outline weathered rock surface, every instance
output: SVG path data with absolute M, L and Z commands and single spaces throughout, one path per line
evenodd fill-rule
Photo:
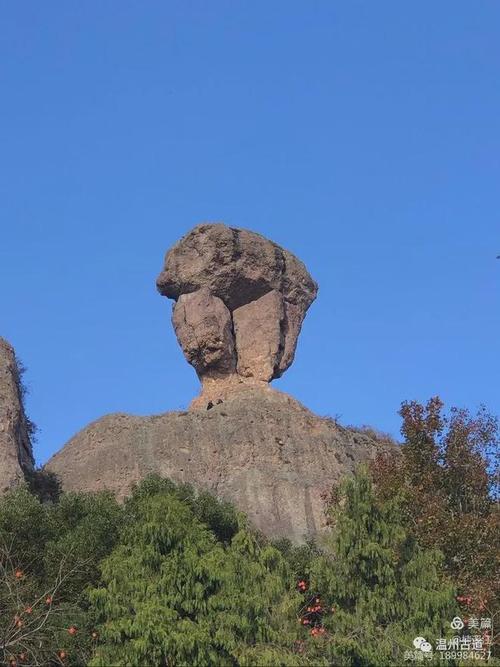
M 88 490 L 111 489 L 121 498 L 129 493 L 131 485 L 151 473 L 156 473 L 206 489 L 235 503 L 266 534 L 273 537 L 286 536 L 298 542 L 321 531 L 325 525 L 321 493 L 329 490 L 334 482 L 360 462 L 374 457 L 382 446 L 367 436 L 338 426 L 334 421 L 316 416 L 291 397 L 268 387 L 252 387 L 240 384 L 238 390 L 231 389 L 223 402 L 203 411 L 171 412 L 156 416 L 140 417 L 123 414 L 108 415 L 90 424 L 76 435 L 48 462 L 47 467 L 59 475 L 66 490 Z
M 215 376 L 227 379 L 228 375 L 235 373 L 245 381 L 266 382 L 281 376 L 293 361 L 298 337 L 307 310 L 317 294 L 317 285 L 304 266 L 294 255 L 262 236 L 247 230 L 231 228 L 221 224 L 204 224 L 196 227 L 172 247 L 165 257 L 164 267 L 157 280 L 157 286 L 160 293 L 177 301 L 174 311 L 173 322 L 178 339 L 188 360 L 195 368 L 204 387 L 207 379 L 213 380 Z M 186 296 L 201 293 L 207 304 L 207 318 L 211 323 L 201 322 L 202 299 L 194 297 L 188 302 Z M 212 300 L 208 306 L 209 295 L 222 301 L 229 315 L 230 329 L 226 318 Z M 214 348 L 219 340 L 223 341 L 227 354 L 221 354 Z M 190 319 L 197 322 L 196 326 L 185 323 Z
M 235 373 L 236 359 L 232 329 L 231 314 L 220 298 L 213 296 L 207 288 L 202 288 L 194 292 L 181 295 L 174 307 L 173 316 L 173 322 L 177 337 L 187 360 L 196 370 L 199 376 L 216 378 Z
M 233 320 L 236 345 L 238 352 L 237 366 L 238 374 L 244 377 L 252 377 L 258 380 L 269 382 L 274 376 L 282 355 L 284 347 L 284 333 L 283 329 L 284 309 L 283 298 L 278 290 L 273 290 L 258 299 L 238 308 L 233 311 Z
M 0 337 L 0 492 L 4 492 L 24 479 L 24 472 L 33 470 L 34 462 L 30 440 L 29 423 L 24 413 L 20 385 L 20 375 L 15 353 L 11 345 L 4 339 Z

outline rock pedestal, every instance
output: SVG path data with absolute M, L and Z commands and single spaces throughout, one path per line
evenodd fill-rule
M 225 398 L 210 409 L 171 412 L 149 417 L 120 414 L 108 415 L 88 425 L 73 437 L 47 464 L 47 468 L 59 475 L 66 491 L 85 491 L 112 490 L 120 499 L 130 494 L 132 485 L 153 472 L 178 482 L 193 484 L 196 489 L 204 489 L 233 503 L 250 518 L 251 522 L 271 538 L 286 537 L 298 543 L 325 530 L 324 496 L 343 475 L 352 471 L 360 463 L 374 458 L 383 448 L 369 436 L 340 427 L 332 420 L 316 416 L 291 397 L 263 383 L 263 387 L 242 385 L 239 391 L 229 387 Z

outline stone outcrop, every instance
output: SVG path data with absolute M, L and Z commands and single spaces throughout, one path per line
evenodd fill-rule
M 120 414 L 108 415 L 90 424 L 76 435 L 48 463 L 46 467 L 59 475 L 66 490 L 90 490 L 110 489 L 122 498 L 130 492 L 131 485 L 153 472 L 180 482 L 187 482 L 233 502 L 265 533 L 273 538 L 285 536 L 297 542 L 321 532 L 325 525 L 323 492 L 328 492 L 336 481 L 359 463 L 374 457 L 383 446 L 368 436 L 339 426 L 332 420 L 316 416 L 290 396 L 270 388 L 246 386 L 207 410 L 194 410 L 143 417 Z
M 292 363 L 303 319 L 317 292 L 317 286 L 299 259 L 258 234 L 217 224 L 204 224 L 195 228 L 169 250 L 156 285 L 162 294 L 175 300 L 172 318 L 177 337 L 187 359 L 195 369 L 202 383 L 202 392 L 187 412 L 170 412 L 148 418 L 121 414 L 109 415 L 90 424 L 71 439 L 47 464 L 48 469 L 58 474 L 65 490 L 95 491 L 109 488 L 121 498 L 129 494 L 132 485 L 153 472 L 180 482 L 187 482 L 233 502 L 262 531 L 272 537 L 287 537 L 297 542 L 320 533 L 325 524 L 323 496 L 340 477 L 387 447 L 364 434 L 340 427 L 332 420 L 316 416 L 291 397 L 271 388 L 268 381 L 281 375 Z
M 17 484 L 24 479 L 24 473 L 33 470 L 34 462 L 30 439 L 30 424 L 24 412 L 21 390 L 20 372 L 14 350 L 6 340 L 0 337 L 0 492 L 3 492 Z
M 166 255 L 163 269 L 157 280 L 157 287 L 161 294 L 174 299 L 173 324 L 180 344 L 188 361 L 196 370 L 207 396 L 216 394 L 214 379 L 220 380 L 221 392 L 224 386 L 255 382 L 266 383 L 280 376 L 292 364 L 302 323 L 308 308 L 316 296 L 318 287 L 302 263 L 296 257 L 273 242 L 254 232 L 228 227 L 222 224 L 204 224 L 196 227 L 171 248 Z

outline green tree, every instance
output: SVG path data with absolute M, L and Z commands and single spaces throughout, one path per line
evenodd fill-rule
M 188 506 L 196 517 L 212 531 L 217 539 L 225 543 L 229 543 L 239 529 L 240 521 L 244 519 L 242 514 L 238 512 L 232 504 L 219 499 L 207 492 L 198 492 L 189 484 L 176 484 L 169 479 L 155 474 L 151 474 L 134 487 L 132 495 L 126 500 L 127 516 L 135 517 L 137 504 L 142 498 L 150 497 L 155 494 L 167 493 L 176 497 Z
M 125 528 L 120 543 L 102 565 L 102 585 L 91 592 L 91 599 L 99 619 L 101 643 L 92 665 L 176 665 L 297 664 L 292 649 L 296 631 L 294 613 L 299 594 L 290 591 L 290 575 L 286 562 L 278 550 L 262 542 L 242 524 L 228 544 L 218 540 L 216 534 L 194 514 L 192 498 L 188 501 L 179 499 L 179 489 L 150 480 L 136 491 L 128 506 L 133 509 L 133 521 Z M 200 515 L 210 516 L 220 528 L 220 513 L 204 498 Z
M 31 471 L 25 470 L 24 475 L 30 492 L 43 502 L 57 502 L 61 496 L 62 490 L 61 482 L 58 476 L 54 473 L 48 470 L 41 468 L 37 468 Z
M 46 543 L 56 536 L 56 529 L 50 507 L 42 504 L 39 499 L 30 493 L 26 487 L 20 487 L 0 497 L 0 543 L 4 551 L 9 553 L 16 561 L 15 565 L 23 570 L 29 569 L 31 573 L 39 579 L 43 579 L 45 572 L 43 557 Z
M 50 508 L 51 520 L 54 527 L 53 536 L 46 544 L 44 550 L 44 568 L 49 577 L 54 575 L 65 561 L 67 568 L 72 568 L 72 576 L 66 578 L 61 591 L 66 596 L 81 605 L 87 606 L 86 588 L 97 585 L 100 579 L 100 561 L 112 551 L 118 540 L 121 529 L 126 520 L 126 515 L 123 507 L 119 505 L 113 495 L 107 491 L 97 493 L 67 493 L 62 495 L 59 502 Z M 66 572 L 63 566 L 62 574 Z
M 332 533 L 329 541 L 330 553 L 318 558 L 312 565 L 310 576 L 311 588 L 322 593 L 323 606 L 333 611 L 325 616 L 323 624 L 326 631 L 322 639 L 313 644 L 318 655 L 327 655 L 334 664 L 365 666 L 402 664 L 405 650 L 411 649 L 415 636 L 424 636 L 430 641 L 442 635 L 455 610 L 454 591 L 439 575 L 442 557 L 438 551 L 421 549 L 403 525 L 400 505 L 397 499 L 382 502 L 377 499 L 368 472 L 362 469 L 352 478 L 345 481 L 336 492 L 336 504 L 332 507 Z
M 93 616 L 90 612 L 86 589 L 100 580 L 99 562 L 114 548 L 124 517 L 123 510 L 109 494 L 63 494 L 57 502 L 42 502 L 40 496 L 31 494 L 27 487 L 21 487 L 0 498 L 0 664 L 49 664 L 84 665 L 91 654 L 95 644 Z

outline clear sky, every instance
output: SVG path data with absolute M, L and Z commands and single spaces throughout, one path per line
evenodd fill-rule
M 36 454 L 40 464 L 90 421 L 114 411 L 148 414 L 185 407 L 197 392 L 197 376 L 183 358 L 170 325 L 171 304 L 155 292 L 155 280 L 167 248 L 199 221 L 215 220 L 258 231 L 299 255 L 321 288 L 305 321 L 294 365 L 275 386 L 291 393 L 320 415 L 339 415 L 343 424 L 369 424 L 397 435 L 400 423 L 397 411 L 401 400 L 439 395 L 448 403 L 473 408 L 483 401 L 493 413 L 500 413 L 500 260 L 494 259 L 500 252 L 500 2 L 461 0 L 376 1 L 334 0 L 166 0 L 4 1 L 0 2 L 0 335 L 9 339 L 28 368 L 28 412 L 40 428 Z

